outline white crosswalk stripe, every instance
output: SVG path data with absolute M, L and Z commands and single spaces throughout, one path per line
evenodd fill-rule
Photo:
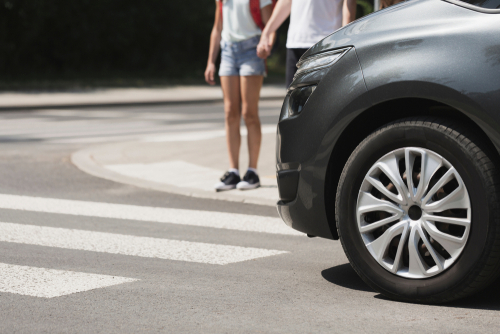
M 286 251 L 273 250 L 185 241 L 164 239 L 97 232 L 79 230 L 7 223 L 0 223 L 0 241 L 50 247 L 135 256 L 192 262 L 223 265 L 286 253 Z
M 289 235 L 305 235 L 286 226 L 279 218 L 275 218 L 240 214 L 167 208 L 149 207 L 129 205 L 81 201 L 24 196 L 0 194 L 0 209 L 9 209 L 51 213 L 107 218 L 123 219 L 164 223 L 196 226 L 234 230 Z
M 35 297 L 52 298 L 70 294 L 102 288 L 124 283 L 137 281 L 137 279 L 131 278 L 77 272 L 42 268 L 14 265 L 10 264 L 0 263 L 0 292 L 4 292 L 31 296 Z

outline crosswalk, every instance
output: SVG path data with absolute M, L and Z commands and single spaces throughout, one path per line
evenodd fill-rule
M 240 235 L 250 235 L 249 241 L 263 238 L 295 238 L 302 235 L 284 225 L 279 218 L 232 213 L 159 207 L 155 207 L 5 194 L 0 194 L 0 246 L 11 251 L 27 249 L 36 251 L 45 250 L 45 254 L 56 254 L 64 259 L 69 254 L 85 254 L 89 256 L 102 256 L 119 261 L 126 261 L 134 259 L 164 261 L 165 266 L 179 264 L 209 266 L 215 269 L 255 260 L 261 262 L 264 258 L 284 256 L 290 251 L 271 246 L 267 247 L 260 241 L 256 246 L 247 240 L 241 241 L 236 238 L 218 240 L 214 235 L 223 231 Z M 222 103 L 197 108 L 187 106 L 111 108 L 104 109 L 46 110 L 3 112 L 0 116 L 0 143 L 45 143 L 53 145 L 80 145 L 118 141 L 135 141 L 157 143 L 200 141 L 224 136 L 224 117 Z M 125 286 L 146 278 L 126 271 L 113 275 L 113 271 L 92 267 L 78 266 L 75 271 L 71 265 L 60 268 L 57 261 L 50 258 L 37 259 L 34 254 L 18 257 L 14 255 L 0 257 L 0 295 L 7 293 L 42 298 L 54 298 L 98 289 Z M 267 101 L 261 103 L 261 114 L 264 133 L 275 133 L 277 116 L 281 102 Z M 185 235 L 134 235 L 144 224 L 160 224 L 166 229 L 187 231 Z M 205 237 L 207 229 L 218 232 Z M 83 220 L 93 224 L 79 224 Z
M 23 221 L 23 223 L 9 222 L 0 222 L 0 243 L 34 246 L 146 258 L 221 266 L 273 256 L 280 256 L 289 252 L 282 250 L 239 246 L 236 239 L 232 245 L 149 237 L 62 227 L 41 226 L 39 221 Z M 288 228 L 277 218 L 219 212 L 153 207 L 25 196 L 0 194 L 0 209 L 61 215 L 69 220 L 74 216 L 93 217 L 105 224 L 107 219 L 129 221 L 140 226 L 141 222 L 152 222 L 166 224 L 241 231 L 247 233 L 258 233 L 293 237 L 303 235 Z M 121 277 L 98 274 L 19 265 L 0 263 L 0 293 L 10 293 L 45 298 L 52 298 L 122 284 L 131 284 L 139 279 L 135 277 Z

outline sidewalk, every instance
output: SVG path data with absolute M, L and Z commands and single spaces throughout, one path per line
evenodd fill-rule
M 108 144 L 95 146 L 75 152 L 72 156 L 72 161 L 79 169 L 92 175 L 110 180 L 140 187 L 195 197 L 257 204 L 261 205 L 274 206 L 278 200 L 278 192 L 275 174 L 275 140 L 276 127 L 271 125 L 263 126 L 263 138 L 261 150 L 261 156 L 258 167 L 262 185 L 259 189 L 245 191 L 235 190 L 215 193 L 213 186 L 227 169 L 228 161 L 225 145 L 224 130 L 216 130 L 150 137 L 146 137 L 139 141 L 132 142 Z M 241 166 L 246 166 L 247 162 L 244 158 L 248 156 L 246 145 L 242 145 L 241 155 Z M 246 138 L 242 138 L 242 143 L 246 143 Z M 242 130 L 242 135 L 247 131 Z M 246 170 L 240 170 L 243 174 Z
M 67 92 L 8 92 L 0 93 L 0 110 L 56 108 L 83 107 L 102 106 L 136 105 L 155 104 L 171 104 L 190 103 L 213 102 L 222 101 L 222 92 L 219 86 L 206 86 L 178 86 L 166 88 L 135 88 L 113 89 L 103 89 L 87 90 Z M 285 94 L 285 88 L 280 85 L 265 85 L 261 92 L 261 100 L 284 98 Z

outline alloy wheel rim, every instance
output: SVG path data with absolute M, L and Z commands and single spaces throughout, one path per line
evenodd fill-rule
M 414 279 L 422 279 L 437 275 L 448 269 L 460 256 L 468 240 L 471 223 L 471 204 L 466 186 L 456 169 L 444 158 L 431 150 L 414 147 L 406 147 L 391 152 L 385 155 L 372 166 L 363 180 L 357 201 L 356 210 L 358 229 L 365 245 L 372 256 L 383 268 L 398 276 Z

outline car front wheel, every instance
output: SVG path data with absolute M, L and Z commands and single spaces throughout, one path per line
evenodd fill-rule
M 468 133 L 460 124 L 438 119 L 413 118 L 402 120 L 386 125 L 370 135 L 353 152 L 345 166 L 338 186 L 336 200 L 336 217 L 338 232 L 345 252 L 352 266 L 364 281 L 377 291 L 393 299 L 416 302 L 441 303 L 468 296 L 486 286 L 498 276 L 500 265 L 500 241 L 499 178 L 495 160 L 490 157 L 497 156 L 488 143 L 474 133 Z

